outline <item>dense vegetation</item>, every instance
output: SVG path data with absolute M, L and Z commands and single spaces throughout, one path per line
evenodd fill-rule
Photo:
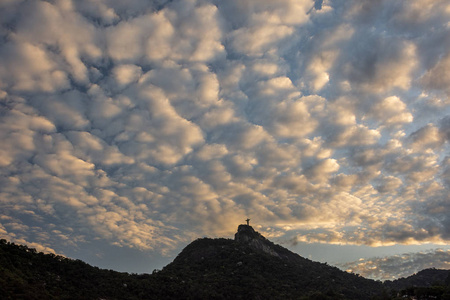
M 39 253 L 34 249 L 0 240 L 0 293 L 3 299 L 140 299 L 139 295 L 131 289 L 140 282 L 140 276 L 100 269 L 89 265 L 79 260 L 74 260 L 52 254 Z
M 202 298 L 271 299 L 368 299 L 380 293 L 383 289 L 381 282 L 377 282 L 344 272 L 334 267 L 305 259 L 279 246 L 276 252 L 283 254 L 291 253 L 286 259 L 281 259 L 272 255 L 255 250 L 247 245 L 230 240 L 222 239 L 198 239 L 185 248 L 175 260 L 164 269 L 164 273 L 180 280 L 178 286 L 183 294 L 193 296 L 198 295 Z M 207 288 L 202 290 L 202 286 Z
M 401 278 L 394 281 L 385 281 L 384 283 L 385 287 L 393 291 L 398 291 L 397 294 L 398 297 L 394 297 L 394 299 L 405 299 L 416 297 L 416 299 L 427 299 L 450 300 L 450 270 L 442 270 L 431 268 L 433 269 L 426 269 L 406 278 Z
M 27 247 L 10 243 L 4 240 L 0 240 L 0 293 L 2 299 L 394 299 L 399 295 L 418 295 L 423 297 L 436 296 L 430 299 L 448 299 L 448 271 L 433 270 L 404 279 L 385 284 L 341 271 L 337 268 L 305 259 L 280 246 L 272 244 L 277 253 L 283 254 L 281 258 L 256 250 L 248 245 L 227 239 L 209 239 L 205 238 L 196 240 L 185 248 L 176 259 L 162 270 L 149 274 L 129 274 L 93 267 L 79 260 L 74 260 L 56 255 L 39 253 Z M 418 275 L 423 282 L 436 281 L 427 287 L 411 288 Z M 395 292 L 394 287 L 401 292 Z

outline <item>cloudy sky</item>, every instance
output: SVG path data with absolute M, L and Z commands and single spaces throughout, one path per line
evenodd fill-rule
M 198 237 L 231 237 L 248 216 L 254 228 L 273 241 L 314 260 L 326 261 L 374 278 L 390 278 L 413 266 L 450 268 L 450 113 L 450 3 L 446 0 L 225 0 L 76 0 L 0 0 L 0 236 L 11 241 L 81 259 L 98 266 L 129 272 L 149 272 L 170 262 L 183 247 Z

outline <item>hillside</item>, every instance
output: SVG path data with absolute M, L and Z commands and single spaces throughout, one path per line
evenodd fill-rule
M 3 299 L 394 299 L 387 295 L 397 295 L 393 290 L 403 290 L 413 282 L 418 285 L 422 282 L 426 283 L 436 277 L 429 272 L 419 273 L 414 277 L 385 284 L 342 271 L 329 265 L 311 261 L 267 240 L 249 225 L 240 225 L 234 239 L 198 239 L 190 244 L 169 264 L 160 271 L 142 275 L 122 273 L 110 270 L 103 270 L 89 265 L 84 262 L 50 254 L 39 253 L 25 246 L 15 245 L 4 240 L 0 241 L 0 293 Z M 437 272 L 442 280 L 445 273 Z
M 391 290 L 399 291 L 400 295 L 416 296 L 420 299 L 431 299 L 450 300 L 450 270 L 441 270 L 432 268 L 423 270 L 415 274 L 405 278 L 400 278 L 393 281 L 385 281 L 384 283 L 385 287 Z
M 140 299 L 139 294 L 132 290 L 135 286 L 139 284 L 143 276 L 131 275 L 110 270 L 105 270 L 93 267 L 79 260 L 74 260 L 52 254 L 39 253 L 25 246 L 9 243 L 5 240 L 0 240 L 0 291 L 1 299 L 34 299 L 38 300 L 45 299 Z M 145 290 L 151 289 L 152 285 L 150 281 L 145 280 Z
M 421 271 L 416 274 L 409 276 L 405 278 L 400 278 L 396 280 L 392 281 L 384 281 L 384 285 L 392 289 L 398 290 L 405 289 L 409 287 L 429 287 L 438 285 L 441 286 L 450 284 L 450 270 L 430 269 L 426 269 Z
M 370 299 L 374 296 L 381 294 L 383 287 L 381 283 L 341 271 L 337 268 L 303 258 L 278 245 L 272 243 L 257 233 L 249 226 L 241 225 L 236 236 L 236 240 L 220 239 L 199 239 L 190 244 L 179 254 L 175 260 L 164 268 L 161 273 L 172 278 L 176 283 L 180 293 L 194 297 L 198 295 L 202 298 L 269 299 L 297 299 L 320 296 L 321 299 Z

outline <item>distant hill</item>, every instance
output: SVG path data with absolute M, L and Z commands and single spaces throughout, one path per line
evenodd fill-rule
M 405 278 L 400 278 L 396 280 L 392 281 L 385 281 L 384 283 L 386 287 L 397 290 L 405 289 L 409 287 L 422 287 L 441 286 L 450 284 L 450 270 L 444 270 L 431 268 L 423 270 L 415 274 Z
M 422 271 L 414 276 L 396 281 L 383 283 L 345 272 L 326 264 L 311 261 L 269 241 L 248 225 L 240 225 L 234 239 L 198 239 L 190 244 L 169 264 L 160 271 L 149 274 L 131 274 L 95 268 L 79 260 L 74 260 L 51 254 L 37 253 L 34 249 L 10 243 L 4 240 L 0 240 L 0 291 L 1 299 L 394 299 L 397 295 L 397 291 L 403 290 L 414 284 L 421 285 L 420 281 L 428 284 L 438 278 L 444 286 L 446 278 L 442 270 Z M 415 291 L 409 290 L 401 295 L 411 294 Z M 446 293 L 443 285 L 440 297 Z
M 418 296 L 423 299 L 431 299 L 450 300 L 450 270 L 443 270 L 431 268 L 423 270 L 415 274 L 405 278 L 400 278 L 393 281 L 385 281 L 384 283 L 385 287 L 391 290 L 399 291 L 401 295 Z

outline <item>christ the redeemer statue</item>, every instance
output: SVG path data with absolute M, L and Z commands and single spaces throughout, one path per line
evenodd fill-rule
M 246 219 L 247 225 L 248 227 L 249 225 L 249 223 L 250 219 L 248 218 Z

